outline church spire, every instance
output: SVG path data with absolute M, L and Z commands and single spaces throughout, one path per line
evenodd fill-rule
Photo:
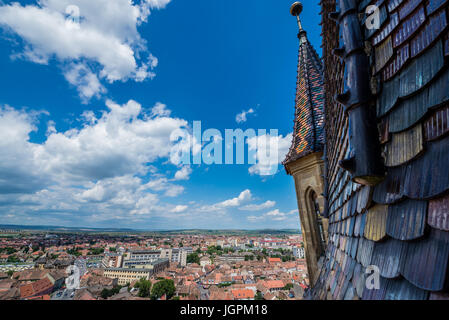
M 299 43 L 296 97 L 294 127 L 292 144 L 283 164 L 286 165 L 312 153 L 323 151 L 324 135 L 324 96 L 323 69 L 321 60 L 315 50 L 307 39 L 307 33 L 302 27 L 300 16 L 304 6 L 299 2 L 294 2 L 290 9 L 290 13 L 297 18 L 299 31 L 298 33 Z

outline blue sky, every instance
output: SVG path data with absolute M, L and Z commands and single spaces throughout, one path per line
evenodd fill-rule
M 43 224 L 98 227 L 127 227 L 147 229 L 208 228 L 300 228 L 293 181 L 280 164 L 275 175 L 264 175 L 261 165 L 176 165 L 170 162 L 170 133 L 179 128 L 191 129 L 193 121 L 201 121 L 203 129 L 214 128 L 224 134 L 225 129 L 277 129 L 280 136 L 268 136 L 279 143 L 279 153 L 285 153 L 289 146 L 293 120 L 298 40 L 296 20 L 288 14 L 291 1 L 217 1 L 145 0 L 132 2 L 127 0 L 42 0 L 40 1 L 0 2 L 0 155 L 0 222 L 11 224 Z M 320 21 L 318 0 L 305 4 L 302 22 L 310 40 L 321 56 Z

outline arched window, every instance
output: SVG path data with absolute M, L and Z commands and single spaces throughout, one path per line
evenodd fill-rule
M 315 230 L 318 242 L 317 253 L 317 258 L 324 254 L 326 246 L 326 243 L 324 230 L 321 213 L 320 210 L 316 193 L 312 190 L 309 195 L 310 207 L 312 209 L 312 213 L 315 217 L 311 220 L 316 222 L 315 223 Z

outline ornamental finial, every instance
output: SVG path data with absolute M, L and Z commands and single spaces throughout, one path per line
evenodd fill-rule
M 293 3 L 290 8 L 290 13 L 294 16 L 296 16 L 299 29 L 300 32 L 303 31 L 300 19 L 300 17 L 299 17 L 303 9 L 303 6 L 301 2 L 297 1 Z

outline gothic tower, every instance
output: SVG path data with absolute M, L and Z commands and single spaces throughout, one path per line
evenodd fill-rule
M 325 200 L 323 194 L 325 190 L 323 177 L 325 173 L 323 157 L 325 136 L 324 127 L 324 102 L 323 69 L 322 63 L 317 53 L 308 40 L 306 32 L 303 30 L 299 16 L 303 8 L 301 2 L 296 2 L 291 6 L 290 13 L 297 18 L 299 29 L 299 45 L 294 126 L 292 144 L 283 164 L 288 174 L 293 176 L 295 184 L 301 227 L 305 249 L 310 285 L 314 284 L 318 276 L 318 270 L 327 245 L 327 235 L 328 221 L 323 217 L 324 205 Z

